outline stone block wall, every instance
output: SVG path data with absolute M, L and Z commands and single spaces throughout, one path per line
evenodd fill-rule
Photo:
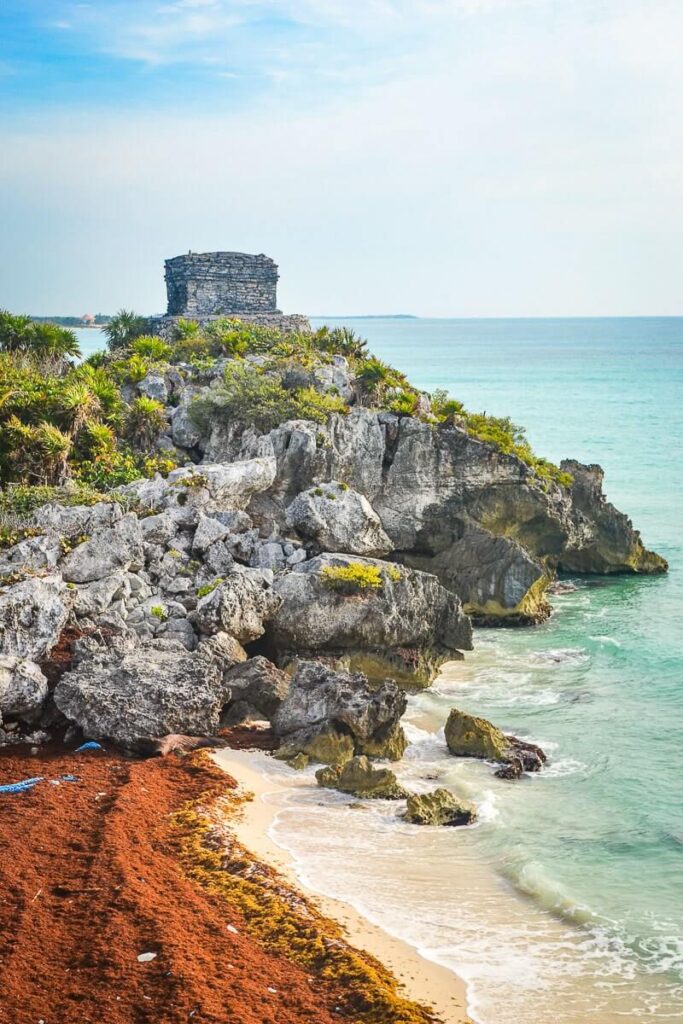
M 165 273 L 168 301 L 168 315 L 195 318 L 199 315 L 222 316 L 233 314 L 278 313 L 276 293 L 279 270 L 273 260 L 263 254 L 255 255 L 233 252 L 215 252 L 211 253 L 191 253 L 166 260 Z
M 270 313 L 243 313 L 239 315 L 234 315 L 234 319 L 277 329 L 285 333 L 292 332 L 307 332 L 312 329 L 308 318 L 300 314 L 292 314 L 288 315 L 277 312 Z M 145 333 L 159 336 L 169 341 L 173 341 L 176 337 L 176 326 L 181 317 L 169 315 L 152 317 L 147 320 L 145 328 Z M 224 318 L 214 315 L 191 315 L 186 318 L 196 321 L 202 327 L 215 320 Z

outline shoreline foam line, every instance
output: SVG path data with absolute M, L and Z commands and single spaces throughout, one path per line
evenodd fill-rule
M 243 814 L 238 818 L 231 818 L 230 826 L 239 841 L 257 857 L 267 862 L 314 899 L 325 916 L 335 919 L 345 929 L 349 942 L 368 951 L 392 972 L 403 986 L 405 996 L 433 1007 L 444 1019 L 444 1024 L 466 1024 L 473 1019 L 468 1012 L 465 982 L 451 970 L 423 957 L 415 947 L 393 935 L 360 913 L 352 904 L 327 896 L 314 888 L 296 872 L 294 858 L 270 836 L 269 829 L 279 809 L 266 801 L 266 797 L 287 787 L 261 773 L 255 766 L 253 752 L 224 748 L 212 753 L 212 758 L 218 766 L 232 776 L 242 788 L 253 793 L 256 799 L 242 804 Z

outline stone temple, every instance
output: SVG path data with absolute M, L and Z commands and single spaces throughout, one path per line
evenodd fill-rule
M 231 317 L 286 331 L 310 330 L 308 319 L 300 314 L 284 315 L 277 308 L 278 267 L 272 259 L 262 254 L 256 255 L 234 252 L 190 253 L 165 260 L 165 276 L 168 302 L 167 315 L 151 318 L 148 324 L 148 331 L 169 338 L 179 318 L 194 320 L 203 325 L 218 318 Z

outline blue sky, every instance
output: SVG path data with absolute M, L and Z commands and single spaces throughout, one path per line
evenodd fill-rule
M 126 304 L 147 313 L 164 308 L 162 259 L 188 249 L 268 252 L 281 266 L 280 306 L 288 311 L 355 313 L 397 311 L 446 316 L 682 313 L 683 69 L 678 51 L 683 32 L 683 7 L 678 0 L 478 0 L 112 0 L 3 0 L 0 12 L 0 306 L 37 313 L 109 311 Z

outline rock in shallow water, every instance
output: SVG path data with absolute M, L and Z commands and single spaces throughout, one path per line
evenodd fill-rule
M 537 746 L 505 734 L 486 719 L 474 717 L 453 707 L 445 726 L 445 738 L 450 753 L 459 756 L 473 757 L 500 762 L 508 767 L 497 773 L 504 778 L 516 778 L 524 771 L 539 771 L 547 759 L 545 753 Z
M 406 796 L 406 791 L 399 785 L 395 775 L 391 770 L 374 768 L 366 756 L 356 756 L 342 765 L 333 765 L 319 770 L 316 774 L 317 782 L 323 787 L 337 789 L 361 798 L 399 799 Z
M 409 794 L 407 801 L 407 807 L 404 819 L 412 824 L 442 826 L 456 826 L 468 824 L 476 820 L 477 814 L 475 805 L 469 801 L 458 798 L 450 791 L 444 788 L 438 788 L 432 792 L 424 794 Z

